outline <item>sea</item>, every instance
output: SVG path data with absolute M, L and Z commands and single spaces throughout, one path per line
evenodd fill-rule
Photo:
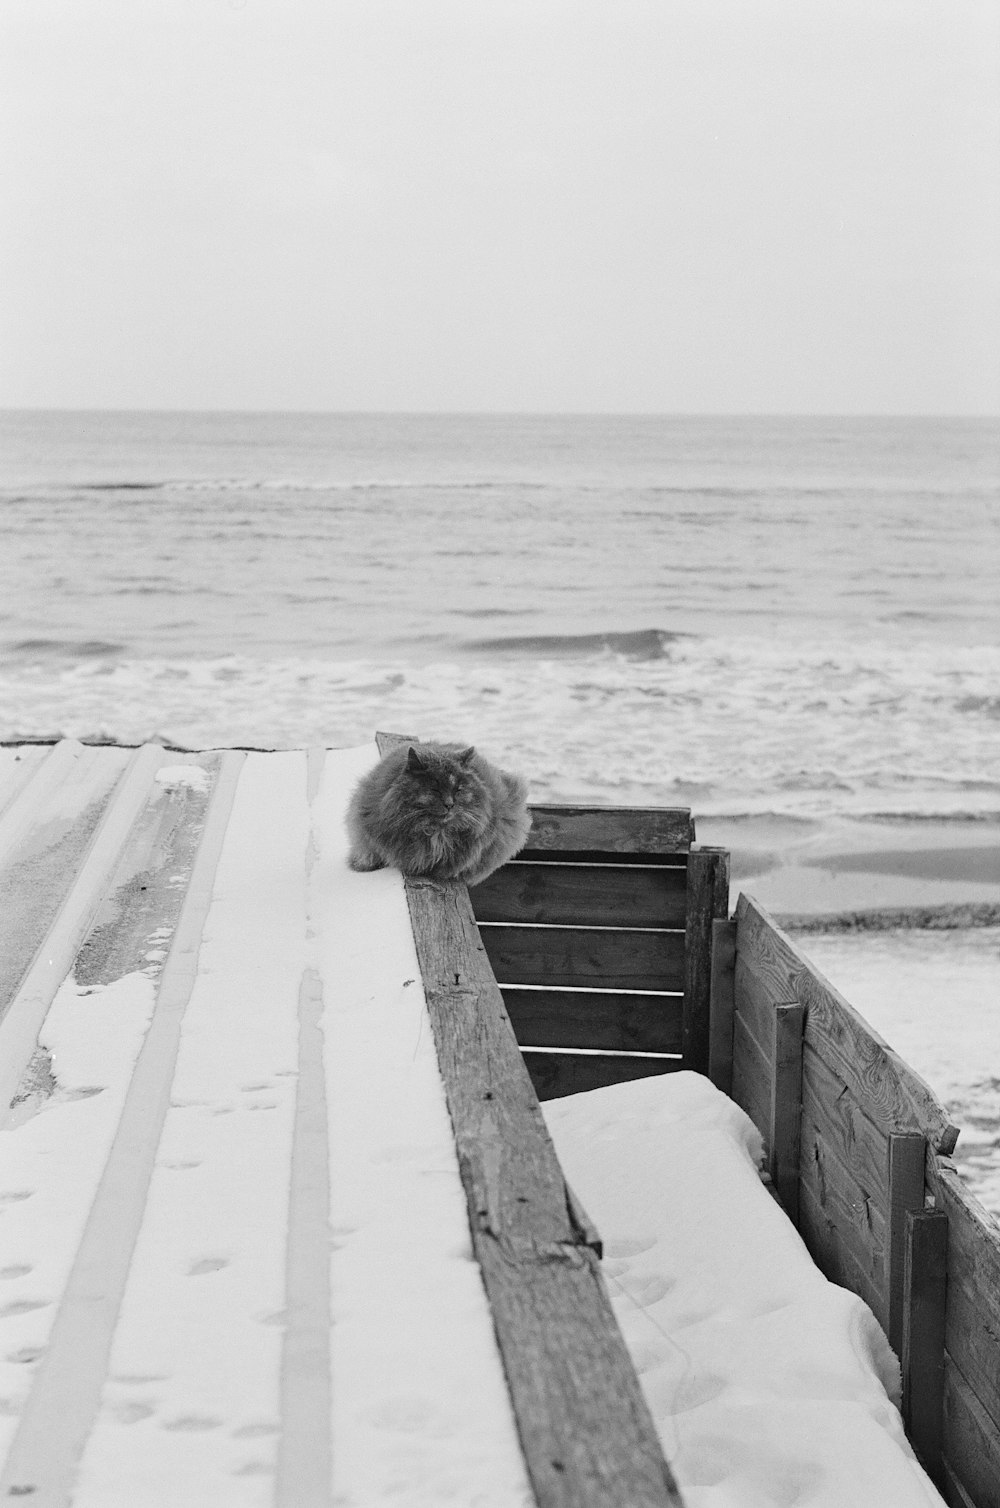
M 979 832 L 1000 822 L 1000 421 L 986 419 L 45 412 L 0 414 L 0 742 L 66 736 L 133 743 L 156 738 L 176 747 L 358 745 L 380 729 L 471 744 L 527 775 L 534 800 L 689 805 L 701 820 L 842 826 Z M 828 971 L 927 1078 L 969 1131 L 966 1170 L 982 1198 L 1000 1215 L 1000 931 L 806 938 Z
M 0 415 L 0 738 L 70 736 L 270 747 L 365 742 L 376 728 L 470 742 L 525 770 L 537 799 L 686 804 L 704 813 L 1000 815 L 1000 426 L 993 420 L 24 412 Z

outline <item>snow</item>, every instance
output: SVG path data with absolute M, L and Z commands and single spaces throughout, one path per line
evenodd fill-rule
M 155 776 L 155 781 L 169 791 L 185 787 L 200 793 L 207 792 L 209 785 L 208 771 L 196 765 L 174 765 L 162 767 Z
M 343 816 L 352 785 L 377 757 L 373 747 L 328 756 L 316 814 L 324 842 L 317 870 L 330 1120 L 333 1333 L 334 1337 L 333 1452 L 337 1505 L 368 1508 L 391 1503 L 404 1508 L 519 1508 L 532 1503 L 490 1315 L 471 1244 L 465 1200 L 400 875 L 391 869 L 357 876 L 347 868 Z
M 163 1126 L 111 1343 L 108 1369 L 79 1467 L 73 1507 L 300 1508 L 523 1508 L 532 1502 L 485 1293 L 471 1247 L 465 1201 L 400 875 L 390 870 L 358 875 L 347 868 L 343 816 L 354 780 L 378 757 L 373 743 L 311 760 L 299 753 L 247 756 L 200 933 L 197 974 L 182 1013 L 176 1064 L 165 1058 Z M 876 1502 L 918 1508 L 940 1502 L 908 1451 L 894 1403 L 899 1372 L 880 1329 L 859 1299 L 826 1283 L 758 1179 L 759 1138 L 747 1118 L 704 1079 L 679 1073 L 548 1103 L 545 1113 L 568 1177 L 605 1239 L 608 1288 L 688 1508 L 833 1508 Z M 84 1234 L 99 1216 L 113 1241 L 117 1218 L 100 1185 L 156 1005 L 168 938 L 152 917 L 143 970 L 87 989 L 66 977 L 41 1029 L 35 1091 L 0 1137 L 0 1455 L 8 1448 L 56 1323 Z M 306 1496 L 286 1451 L 318 1429 L 331 1448 L 332 1477 Z M 202 770 L 167 766 L 156 778 L 169 789 Z M 296 1380 L 302 1341 L 318 1371 Z
M 822 1278 L 793 1227 L 759 1180 L 760 1136 L 745 1114 L 701 1076 L 678 1072 L 548 1102 L 542 1107 L 567 1178 L 605 1239 L 604 1271 L 615 1310 L 687 1508 L 868 1508 L 876 1502 L 899 1508 L 928 1508 L 942 1501 L 911 1453 L 895 1403 L 899 1390 L 898 1365 L 876 1320 L 860 1299 Z

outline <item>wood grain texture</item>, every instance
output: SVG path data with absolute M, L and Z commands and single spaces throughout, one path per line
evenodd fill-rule
M 958 1132 L 924 1081 L 905 1063 L 802 955 L 757 902 L 743 894 L 737 904 L 738 958 L 748 966 L 772 999 L 795 999 L 806 1008 L 805 1039 L 851 1090 L 868 1116 L 886 1131 L 915 1130 L 925 1135 L 935 1150 L 946 1154 L 953 1149 Z
M 684 1066 L 682 1057 L 656 1057 L 633 1054 L 604 1055 L 597 1053 L 543 1052 L 523 1049 L 523 1057 L 539 1100 L 547 1100 L 637 1079 L 681 1070 Z
M 1000 1430 L 1000 1228 L 968 1190 L 953 1163 L 943 1158 L 928 1158 L 928 1184 L 937 1207 L 948 1215 L 948 1281 L 946 1315 L 946 1348 L 949 1356 Z
M 731 1094 L 733 1070 L 733 1042 L 735 997 L 736 923 L 727 919 L 714 919 L 712 925 L 712 953 L 710 995 L 709 1062 L 709 1076 L 714 1085 L 726 1094 Z
M 944 1452 L 951 1474 L 977 1508 L 1000 1508 L 1000 1430 L 958 1368 L 946 1362 L 944 1384 Z
M 530 806 L 532 825 L 525 851 L 576 850 L 626 851 L 635 853 L 662 854 L 685 853 L 693 843 L 694 831 L 690 811 L 684 808 L 635 808 L 546 804 Z
M 534 984 L 583 988 L 648 991 L 683 991 L 685 979 L 685 936 L 684 932 L 575 927 L 540 927 L 482 923 L 482 941 L 495 976 L 501 985 Z
M 709 1071 L 712 952 L 712 921 L 728 917 L 729 875 L 729 853 L 721 848 L 697 847 L 689 853 L 685 961 L 685 980 L 684 1051 L 685 1067 L 707 1075 Z
M 635 1508 L 681 1503 L 600 1276 L 596 1257 L 570 1218 L 564 1179 L 481 942 L 465 887 L 408 882 L 405 890 L 467 1201 L 473 1244 L 488 1295 L 525 1460 L 539 1508 Z
M 802 1116 L 799 1203 L 799 1229 L 813 1258 L 828 1277 L 858 1293 L 869 1304 L 883 1328 L 888 1330 L 888 1296 L 886 1290 L 886 1220 L 869 1193 L 857 1182 L 852 1170 L 845 1166 L 806 1114 Z
M 943 1430 L 943 1406 L 948 1229 L 948 1216 L 941 1210 L 921 1209 L 908 1214 L 904 1286 L 903 1332 L 901 1358 L 903 1389 L 902 1413 L 908 1436 L 931 1478 L 940 1484 Z
M 526 922 L 586 926 L 685 927 L 686 869 L 660 866 L 531 862 L 513 860 L 469 891 L 474 910 L 479 922 Z
M 897 1356 L 902 1356 L 905 1302 L 905 1266 L 910 1214 L 924 1208 L 924 1174 L 926 1159 L 926 1141 L 919 1133 L 894 1133 L 889 1136 L 888 1191 L 888 1221 L 886 1245 L 886 1284 L 888 1292 L 888 1337 Z
M 634 994 L 617 992 L 502 988 L 504 1002 L 518 1040 L 523 1046 L 598 1049 L 614 1052 L 681 1053 L 682 998 L 677 995 Z
M 804 1008 L 795 1002 L 775 1005 L 772 1015 L 771 1092 L 768 1149 L 768 1170 L 783 1207 L 791 1220 L 797 1224 L 799 1175 L 802 1080 L 802 1049 L 804 1018 Z

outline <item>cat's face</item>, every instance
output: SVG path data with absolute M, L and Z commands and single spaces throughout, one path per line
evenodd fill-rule
M 469 748 L 454 756 L 427 751 L 419 753 L 411 747 L 403 775 L 408 787 L 409 798 L 426 816 L 444 824 L 458 823 L 467 816 L 479 799 L 478 781 L 469 766 L 475 749 Z

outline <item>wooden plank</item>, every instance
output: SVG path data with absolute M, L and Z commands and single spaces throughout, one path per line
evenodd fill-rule
M 942 1478 L 941 1487 L 946 1502 L 950 1508 L 979 1508 L 966 1491 L 954 1473 L 949 1463 L 945 1458 L 942 1462 Z
M 72 882 L 0 1024 L 0 1126 L 4 1123 L 24 1072 L 36 1045 L 39 1031 L 54 996 L 100 908 L 134 824 L 146 802 L 152 776 L 166 758 L 160 745 L 146 745 L 128 757 L 127 773 L 115 786 L 113 798 L 108 799 L 103 774 L 98 784 L 101 794 L 86 809 L 99 811 L 88 848 L 72 874 Z M 117 780 L 121 764 L 114 758 L 108 761 Z M 120 751 L 93 750 L 98 756 Z M 54 825 L 61 832 L 61 819 Z
M 901 1358 L 903 1390 L 902 1411 L 907 1433 L 924 1467 L 937 1483 L 941 1478 L 948 1227 L 948 1216 L 941 1210 L 922 1209 L 908 1213 L 904 1289 L 903 1333 Z
M 712 952 L 710 998 L 709 1078 L 725 1094 L 731 1093 L 733 1069 L 733 1042 L 735 995 L 736 923 L 730 920 L 712 919 Z
M 621 929 L 520 926 L 484 923 L 481 928 L 482 942 L 498 982 L 503 985 L 531 984 L 621 990 L 680 992 L 684 988 L 685 936 L 683 932 Z
M 797 1224 L 799 1173 L 804 1008 L 795 1002 L 775 1005 L 772 1015 L 772 1025 L 770 1123 L 768 1169 L 782 1205 L 792 1222 Z
M 890 1047 L 802 955 L 757 902 L 743 894 L 737 904 L 738 956 L 771 999 L 796 999 L 806 1008 L 805 1038 L 852 1091 L 867 1115 L 886 1132 L 912 1130 L 921 1132 L 938 1152 L 947 1153 L 954 1147 L 958 1132 L 924 1081 Z
M 905 1301 L 905 1266 L 908 1230 L 908 1215 L 924 1208 L 924 1172 L 926 1160 L 926 1141 L 920 1133 L 892 1133 L 889 1138 L 888 1194 L 888 1225 L 886 1247 L 886 1282 L 888 1297 L 888 1338 L 897 1356 L 902 1356 Z
M 799 1229 L 811 1254 L 827 1276 L 858 1293 L 869 1304 L 883 1328 L 888 1329 L 888 1297 L 886 1291 L 886 1220 L 877 1206 L 804 1111 L 801 1130 Z
M 852 1239 L 849 1212 L 845 1215 L 844 1202 L 828 1184 L 820 1184 L 805 1174 L 800 1181 L 798 1229 L 813 1260 L 828 1279 L 849 1289 L 864 1300 L 884 1328 L 885 1316 L 881 1283 L 881 1251 L 874 1265 L 870 1257 L 858 1256 L 858 1243 Z
M 414 937 L 468 1205 L 473 1245 L 490 1302 L 525 1461 L 538 1504 L 545 1508 L 636 1508 L 681 1502 L 600 1276 L 597 1258 L 570 1221 L 563 1176 L 489 966 L 464 886 L 405 883 Z
M 0 821 L 0 1018 L 5 1014 L 27 975 L 42 942 L 58 916 L 122 772 L 131 757 L 127 751 L 99 751 L 68 740 L 54 748 L 21 787 Z
M 682 996 L 618 992 L 507 988 L 501 992 L 518 1041 L 524 1046 L 600 1049 L 616 1052 L 681 1053 Z
M 662 866 L 528 862 L 510 861 L 469 892 L 479 922 L 524 922 L 586 926 L 685 927 L 686 868 L 669 868 Z
M 888 1211 L 888 1136 L 884 1130 L 869 1120 L 846 1085 L 805 1040 L 803 1048 L 803 1079 L 802 1090 L 803 1112 L 816 1126 L 844 1165 L 850 1168 L 867 1195 L 875 1200 L 883 1213 Z
M 523 1056 L 539 1101 L 583 1092 L 641 1078 L 678 1071 L 684 1067 L 682 1057 L 648 1056 L 637 1054 L 612 1054 L 532 1051 L 526 1047 Z
M 733 1047 L 734 1051 L 731 1096 L 755 1124 L 766 1144 L 770 1129 L 771 1063 L 766 1053 L 747 1028 L 742 1018 L 737 1014 L 734 1021 Z
M 728 914 L 729 877 L 729 856 L 727 850 L 700 846 L 689 853 L 685 958 L 685 982 L 684 1051 L 685 1067 L 707 1075 L 709 1068 L 710 1014 L 712 951 L 712 924 L 715 919 L 725 919 Z
M 1000 1426 L 1000 1227 L 968 1190 L 954 1165 L 946 1159 L 928 1157 L 927 1178 L 937 1208 L 948 1215 L 948 1282 L 946 1316 L 946 1344 L 948 1352 L 989 1414 Z
M 944 1450 L 950 1473 L 976 1508 L 1000 1508 L 1000 1430 L 956 1365 L 946 1358 L 944 1385 Z
M 576 850 L 625 851 L 650 854 L 685 853 L 695 838 L 689 809 L 660 807 L 638 808 L 544 804 L 531 806 L 532 826 L 526 846 L 527 851 Z

